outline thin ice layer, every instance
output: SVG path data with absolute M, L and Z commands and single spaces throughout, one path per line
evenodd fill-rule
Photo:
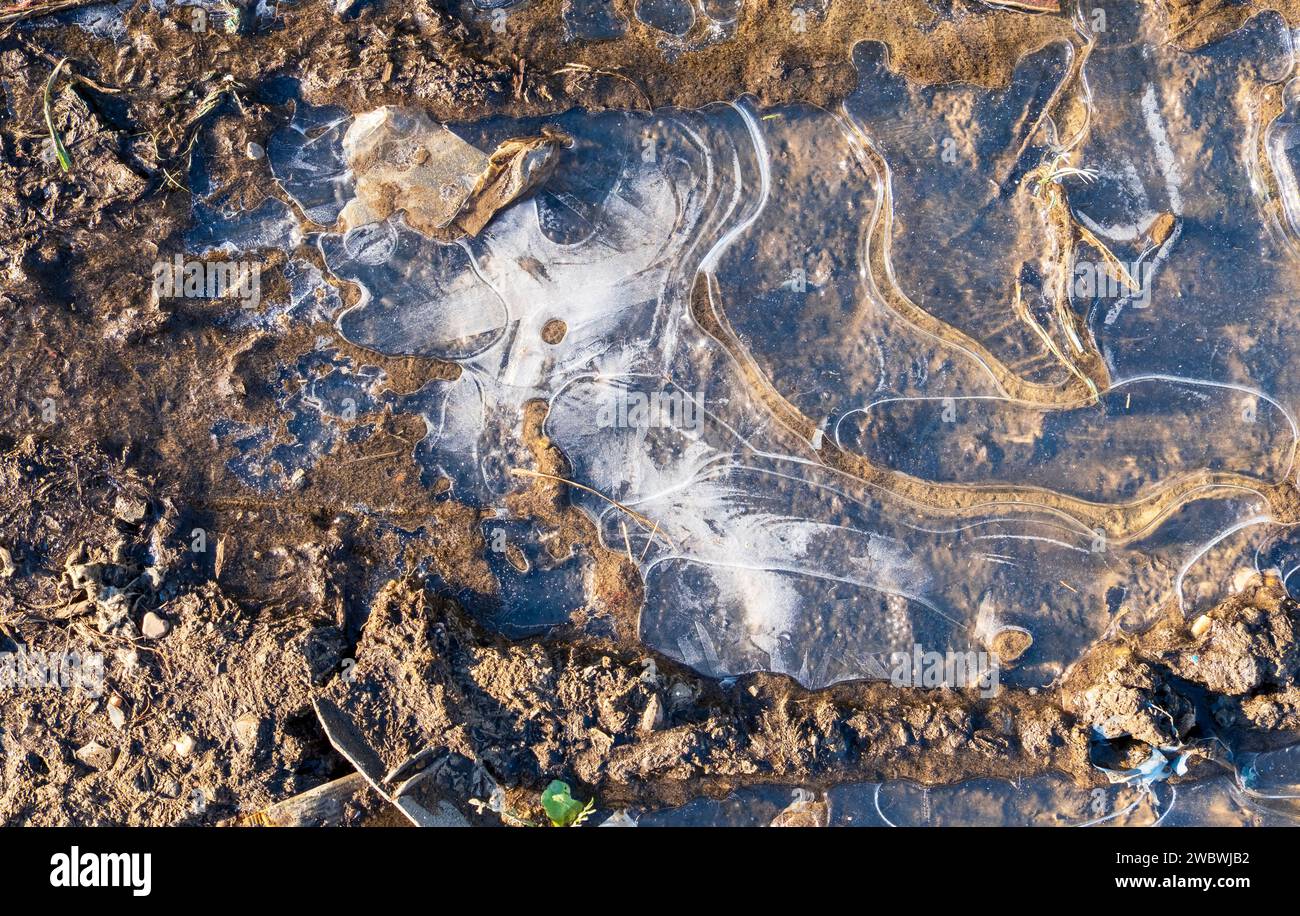
M 495 506 L 529 458 L 520 441 L 523 405 L 539 397 L 551 403 L 546 429 L 586 488 L 572 496 L 598 520 L 605 544 L 638 560 L 647 584 L 642 637 L 658 648 L 718 677 L 759 668 L 788 672 L 811 686 L 887 674 L 893 652 L 988 650 L 1008 628 L 1028 631 L 1034 643 L 1002 682 L 1046 683 L 1112 625 L 1139 626 L 1213 571 L 1244 560 L 1237 534 L 1270 529 L 1272 487 L 1291 475 L 1291 402 L 1270 395 L 1264 373 L 1144 371 L 1141 346 L 1122 358 L 1097 309 L 1086 320 L 1121 381 L 1095 403 L 1079 402 L 1069 369 L 1014 308 L 1014 289 L 1048 304 L 1058 247 L 1028 244 L 1044 213 L 1020 183 L 1054 154 L 1044 115 L 1075 57 L 1052 48 L 1023 64 L 1020 82 L 1005 92 L 948 86 L 912 110 L 902 103 L 916 93 L 866 55 L 863 87 L 840 114 L 799 108 L 762 113 L 740 104 L 689 112 L 568 114 L 555 123 L 575 140 L 544 187 L 500 213 L 480 237 L 448 246 L 415 236 L 395 218 L 319 240 L 330 270 L 362 291 L 338 324 L 349 340 L 384 353 L 438 355 L 461 365 L 460 379 L 433 384 L 421 404 L 431 432 L 417 456 L 451 478 L 455 498 Z M 970 112 L 966 173 L 929 173 L 952 164 L 915 144 L 924 121 L 955 106 Z M 536 563 L 498 570 L 535 623 L 555 621 L 571 610 L 572 592 L 548 584 Z M 1016 379 L 1041 394 L 1037 403 L 1016 403 L 1005 390 Z M 1268 316 L 1267 303 L 1239 301 L 1233 319 Z M 1155 286 L 1151 314 L 1184 307 Z M 1254 544 L 1243 562 L 1285 563 Z M 1248 191 L 1233 220 L 1259 218 Z M 901 133 L 892 116 L 904 109 L 921 122 Z M 938 259 L 946 249 L 981 252 L 954 261 Z M 1232 48 L 1208 50 L 1210 70 Z M 949 400 L 961 424 L 944 422 Z

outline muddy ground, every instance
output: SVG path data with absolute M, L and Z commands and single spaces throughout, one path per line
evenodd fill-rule
M 536 0 L 510 15 L 504 31 L 439 0 L 373 1 L 340 16 L 323 3 L 300 0 L 226 30 L 191 31 L 186 9 L 132 5 L 116 40 L 52 19 L 0 27 L 0 390 L 0 652 L 101 654 L 104 689 L 0 689 L 0 824 L 255 824 L 273 804 L 352 773 L 355 765 L 331 746 L 314 708 L 325 701 L 355 721 L 385 768 L 421 752 L 438 763 L 425 787 L 473 823 L 538 821 L 537 792 L 556 777 L 604 807 L 654 808 L 762 782 L 823 788 L 848 781 L 908 778 L 931 783 L 1058 771 L 1084 784 L 1105 781 L 1092 764 L 1135 765 L 1154 747 L 1182 743 L 1200 748 L 1186 779 L 1220 771 L 1229 752 L 1290 744 L 1300 729 L 1298 609 L 1275 581 L 1255 581 L 1193 628 L 1174 612 L 1149 632 L 1097 646 L 1056 688 L 1036 693 L 1005 690 L 996 698 L 856 682 L 813 693 L 776 674 L 712 682 L 636 643 L 641 586 L 631 562 L 598 546 L 593 527 L 555 480 L 534 478 L 508 506 L 578 544 L 595 568 L 592 600 L 552 633 L 512 643 L 489 632 L 453 599 L 495 589 L 477 511 L 444 499 L 411 456 L 424 424 L 416 417 L 381 412 L 352 421 L 370 427 L 281 494 L 251 490 L 230 471 L 231 447 L 212 436 L 213 417 L 283 425 L 269 380 L 323 336 L 388 373 L 390 389 L 405 392 L 458 371 L 448 364 L 360 352 L 326 324 L 277 330 L 233 325 L 222 302 L 154 299 L 150 265 L 183 248 L 193 206 L 191 161 L 201 156 L 220 195 L 252 206 L 272 190 L 267 161 L 246 155 L 288 118 L 277 80 L 295 77 L 307 101 L 356 109 L 416 101 L 441 120 L 555 113 L 573 107 L 693 105 L 750 93 L 766 104 L 802 101 L 830 105 L 854 86 L 850 47 L 863 38 L 888 43 L 893 67 L 915 80 L 1004 84 L 1019 57 L 1071 32 L 1068 13 L 1038 15 L 962 0 L 826 3 L 797 31 L 776 0 L 745 0 L 734 39 L 671 55 L 636 21 L 623 39 L 576 47 L 561 40 L 558 0 Z M 1170 3 L 1171 39 L 1194 46 L 1236 28 L 1260 3 Z M 44 86 L 61 58 L 70 58 L 50 111 L 75 164 L 65 175 L 55 159 L 43 113 Z M 542 436 L 540 405 L 525 430 L 537 471 L 563 477 L 566 459 Z M 359 790 L 330 822 L 396 818 L 374 790 Z M 263 300 L 287 296 L 283 256 L 263 268 Z M 511 816 L 470 805 L 500 789 Z M 1300 4 L 1271 4 L 1299 22 Z M 1120 737 L 1098 742 L 1096 722 Z

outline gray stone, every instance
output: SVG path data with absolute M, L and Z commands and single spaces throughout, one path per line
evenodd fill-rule
M 148 639 L 154 640 L 163 638 L 170 632 L 171 626 L 167 620 L 154 612 L 150 611 L 145 614 L 142 623 L 141 631 L 143 636 Z
M 641 717 L 638 728 L 643 733 L 652 732 L 662 727 L 664 722 L 664 714 L 663 705 L 658 694 L 653 694 L 646 706 Z

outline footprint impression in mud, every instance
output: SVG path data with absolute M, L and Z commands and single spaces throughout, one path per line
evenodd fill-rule
M 531 459 L 520 438 L 525 404 L 548 401 L 546 432 L 572 465 L 572 498 L 598 520 L 604 545 L 634 558 L 646 582 L 643 640 L 715 677 L 762 669 L 789 673 L 813 688 L 849 678 L 894 676 L 898 653 L 996 651 L 1002 683 L 1046 684 L 1118 619 L 1137 627 L 1186 594 L 1203 566 L 1253 562 L 1238 534 L 1290 522 L 1295 432 L 1280 292 L 1294 258 L 1270 228 L 1250 177 L 1258 169 L 1236 126 L 1258 115 L 1251 100 L 1282 79 L 1267 16 L 1222 43 L 1189 55 L 1152 39 L 1144 22 L 1115 17 L 1110 31 L 1027 57 L 1009 89 L 913 86 L 892 73 L 879 45 L 856 49 L 862 84 L 838 113 L 800 106 L 760 112 L 745 101 L 691 111 L 571 113 L 539 123 L 481 126 L 448 142 L 439 124 L 395 135 L 382 167 L 429 152 L 431 131 L 477 164 L 505 141 L 555 131 L 568 139 L 544 177 L 477 231 L 434 238 L 415 230 L 420 213 L 397 211 L 316 235 L 329 272 L 361 293 L 335 320 L 348 341 L 386 354 L 436 356 L 461 366 L 458 380 L 431 382 L 417 400 L 430 432 L 417 454 L 467 504 L 497 506 Z M 303 108 L 270 150 L 277 177 L 313 222 L 330 228 L 364 176 L 342 154 L 346 118 Z M 541 621 L 562 617 L 549 604 L 582 593 L 578 560 L 556 570 L 516 563 L 511 584 Z M 1230 186 L 1207 182 L 1198 144 L 1208 142 L 1244 176 Z M 1267 147 L 1285 192 L 1286 132 Z M 525 522 L 511 528 L 535 556 Z

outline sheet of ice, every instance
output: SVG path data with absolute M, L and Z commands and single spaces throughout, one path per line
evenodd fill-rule
M 1041 264 L 1049 261 L 1053 243 L 1024 178 L 1040 162 L 1051 140 L 1047 108 L 1070 76 L 1078 54 L 1069 44 L 1049 47 L 1021 61 L 1007 90 L 986 91 L 960 85 L 918 87 L 890 70 L 886 47 L 877 43 L 863 43 L 853 52 L 860 76 L 859 89 L 844 102 L 844 116 L 866 135 L 866 145 L 887 168 L 881 191 L 889 193 L 877 213 L 858 216 L 859 227 L 869 229 L 851 249 L 872 264 L 872 251 L 888 259 L 892 273 L 881 276 L 878 262 L 871 278 L 881 296 L 909 300 L 927 319 L 912 323 L 948 342 L 947 352 L 964 349 L 986 362 L 996 359 L 1033 383 L 1058 384 L 1066 372 L 1026 323 L 1017 320 L 1012 304 L 1017 282 L 1025 288 L 1022 296 L 1028 300 L 1050 283 Z M 896 394 L 914 393 L 899 379 Z
M 186 252 L 202 255 L 218 253 L 229 255 L 243 254 L 272 249 L 293 250 L 302 238 L 300 228 L 289 207 L 276 198 L 269 197 L 251 210 L 227 209 L 208 204 L 199 198 L 195 200 L 192 226 L 185 239 Z
M 495 594 L 483 595 L 471 593 L 460 596 L 464 605 L 480 619 L 507 636 L 518 637 L 543 631 L 566 620 L 586 604 L 587 570 L 569 546 L 555 543 L 553 533 L 539 532 L 534 524 L 507 518 L 490 518 L 482 523 L 488 563 L 500 587 Z
M 378 407 L 377 392 L 383 387 L 384 377 L 375 367 L 356 367 L 335 349 L 324 346 L 304 354 L 296 364 L 282 367 L 271 389 L 287 415 L 282 428 L 267 428 L 228 419 L 217 420 L 212 429 L 213 435 L 234 445 L 238 454 L 230 462 L 231 470 L 245 483 L 259 490 L 286 488 L 296 472 L 311 470 L 322 456 L 334 450 L 345 439 L 351 442 L 364 441 L 372 430 L 366 423 L 352 425 L 346 430 L 334 420 L 361 417 Z
M 272 135 L 268 143 L 268 156 L 274 164 L 274 173 L 286 193 L 312 222 L 325 226 L 333 226 L 344 206 L 355 195 L 355 188 L 344 157 L 342 141 L 353 118 L 346 110 L 335 107 L 315 107 L 299 102 L 287 128 Z
M 135 5 L 133 0 L 118 0 L 118 2 L 106 2 L 63 12 L 55 15 L 35 18 L 19 24 L 21 30 L 34 30 L 52 28 L 67 24 L 75 25 L 93 36 L 118 41 L 124 38 L 126 34 L 125 14 Z
M 1095 112 L 1075 159 L 1098 174 L 1094 182 L 1072 180 L 1070 201 L 1080 216 L 1126 264 L 1141 260 L 1152 266 L 1148 304 L 1083 302 L 1116 381 L 1159 374 L 1236 385 L 1269 393 L 1294 415 L 1300 380 L 1293 371 L 1300 320 L 1293 305 L 1296 262 L 1293 251 L 1265 214 L 1266 196 L 1255 146 L 1262 129 L 1262 91 L 1286 79 L 1294 66 L 1291 33 L 1279 15 L 1262 13 L 1237 32 L 1192 55 L 1158 52 L 1160 22 L 1145 4 L 1115 10 L 1106 31 L 1098 34 L 1086 70 Z M 1147 235 L 1152 219 L 1164 211 L 1177 217 L 1175 234 L 1162 246 Z
M 1241 761 L 1232 787 L 1233 795 L 1242 805 L 1268 821 L 1297 823 L 1300 819 L 1300 745 L 1279 750 L 1248 756 Z
M 410 230 L 400 216 L 316 240 L 331 273 L 360 292 L 336 322 L 347 340 L 383 353 L 434 356 L 458 363 L 462 375 L 389 405 L 423 413 L 430 433 L 415 451 L 430 476 L 449 477 L 454 499 L 496 507 L 531 460 L 520 440 L 523 407 L 536 398 L 549 402 L 546 432 L 571 461 L 575 498 L 598 522 L 606 546 L 637 558 L 647 585 L 641 632 L 646 642 L 714 676 L 764 669 L 788 672 L 810 686 L 886 674 L 892 651 L 988 649 L 1008 627 L 1024 628 L 1034 643 L 1001 682 L 1044 685 L 1112 626 L 1143 627 L 1172 600 L 1190 611 L 1223 594 L 1239 568 L 1296 572 L 1294 541 L 1270 500 L 1277 484 L 1294 479 L 1293 318 L 1278 299 L 1295 261 L 1290 242 L 1270 228 L 1249 136 L 1253 94 L 1285 78 L 1290 39 L 1267 15 L 1218 45 L 1190 55 L 1152 42 L 1141 20 L 1117 16 L 1093 46 L 1047 48 L 1022 62 L 1009 90 L 913 86 L 891 72 L 879 45 L 857 49 L 862 84 L 839 112 L 797 107 L 761 112 L 742 102 L 690 111 L 569 113 L 550 121 L 575 139 L 544 188 L 502 211 L 477 238 L 444 245 Z M 302 109 L 270 154 L 285 189 L 318 224 L 331 225 L 351 184 L 337 151 L 345 116 Z M 565 619 L 585 578 L 579 559 L 552 561 L 539 552 L 545 533 L 507 518 L 518 550 L 492 558 L 511 610 L 501 626 L 523 631 Z M 1071 281 L 1080 263 L 1103 263 L 1102 243 L 1150 286 L 1086 298 Z M 1091 89 L 1092 126 L 1060 114 L 1057 102 L 1083 75 Z M 1142 240 L 1168 212 L 1173 229 L 1149 252 Z M 1208 137 L 1225 184 L 1191 150 Z M 1269 152 L 1280 163 L 1289 151 L 1284 121 Z M 540 126 L 532 122 L 493 128 L 527 136 Z
M 949 786 L 925 786 L 905 781 L 839 787 L 829 792 L 836 823 L 877 824 L 900 827 L 941 826 L 1006 826 L 1031 827 L 1066 826 L 1159 826 L 1175 804 L 1177 792 L 1171 785 L 1149 787 L 1126 785 L 1095 787 L 1077 786 L 1061 776 L 1047 776 L 1015 781 L 996 779 L 973 780 Z
M 285 263 L 284 272 L 289 294 L 283 298 L 272 297 L 259 309 L 240 309 L 230 314 L 227 319 L 231 326 L 238 328 L 252 326 L 269 331 L 291 323 L 313 324 L 330 322 L 343 305 L 337 289 L 326 282 L 319 268 L 305 260 L 294 258 Z
M 614 0 L 565 0 L 562 11 L 567 38 L 572 41 L 596 41 L 617 38 L 627 31 L 627 23 L 617 10 Z
M 690 31 L 695 21 L 695 10 L 690 0 L 636 0 L 635 14 L 639 20 L 653 28 L 673 36 L 681 36 Z
M 638 814 L 638 827 L 768 827 L 800 790 L 782 786 L 758 786 L 741 789 L 722 799 L 698 798 L 678 807 Z
M 1062 776 L 1050 775 L 1017 780 L 978 779 L 947 786 L 925 786 L 903 780 L 839 785 L 822 795 L 781 786 L 749 787 L 719 800 L 699 798 L 679 807 L 638 815 L 638 826 L 767 826 L 792 799 L 814 797 L 828 809 L 830 827 L 1008 826 L 1012 827 L 1217 826 L 1294 826 L 1300 819 L 1300 755 L 1295 747 L 1251 757 L 1240 774 L 1225 773 L 1192 783 L 1140 786 L 1120 784 L 1097 787 L 1079 786 Z

